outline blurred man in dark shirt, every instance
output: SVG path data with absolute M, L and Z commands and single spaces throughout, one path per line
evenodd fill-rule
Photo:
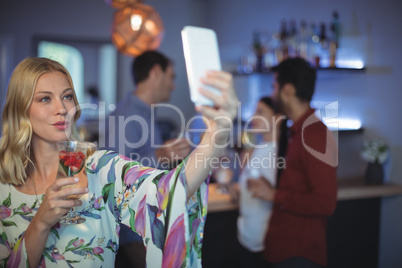
M 314 93 L 316 74 L 315 70 L 304 60 L 300 58 L 292 58 L 284 61 L 274 69 L 275 73 L 273 97 L 278 107 L 293 123 L 289 130 L 288 143 L 286 153 L 286 168 L 282 171 L 277 190 L 263 180 L 250 180 L 248 185 L 254 196 L 263 199 L 273 201 L 274 205 L 273 211 L 265 241 L 264 257 L 274 268 L 305 267 L 323 267 L 327 265 L 327 244 L 326 237 L 327 219 L 334 211 L 337 199 L 336 171 L 337 161 L 337 150 L 335 141 L 332 135 L 325 125 L 315 116 L 315 110 L 310 107 L 310 102 Z

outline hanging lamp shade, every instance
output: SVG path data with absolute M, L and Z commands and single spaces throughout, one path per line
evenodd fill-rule
M 133 4 L 137 3 L 141 3 L 145 0 L 105 0 L 106 3 L 113 8 L 120 9 Z
M 132 56 L 137 56 L 148 50 L 155 50 L 159 47 L 163 37 L 164 31 L 163 22 L 159 15 L 153 7 L 143 4 L 137 3 L 130 6 L 117 10 L 114 16 L 112 27 L 112 41 L 119 51 L 124 54 Z

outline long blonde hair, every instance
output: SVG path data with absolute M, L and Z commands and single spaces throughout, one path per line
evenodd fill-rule
M 30 57 L 25 59 L 18 64 L 10 77 L 6 99 L 2 115 L 2 137 L 0 140 L 0 182 L 18 185 L 25 183 L 26 179 L 31 175 L 35 167 L 31 145 L 32 129 L 28 114 L 28 110 L 32 101 L 34 93 L 39 77 L 44 74 L 57 71 L 65 74 L 68 81 L 74 93 L 73 96 L 77 111 L 74 117 L 74 122 L 70 139 L 78 139 L 78 135 L 75 124 L 81 114 L 76 95 L 73 87 L 73 83 L 70 75 L 66 68 L 56 61 L 45 58 Z

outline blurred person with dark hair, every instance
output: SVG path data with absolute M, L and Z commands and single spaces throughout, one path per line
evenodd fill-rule
M 111 113 L 106 121 L 105 136 L 106 148 L 117 151 L 136 161 L 143 161 L 149 166 L 167 169 L 168 163 L 178 159 L 182 159 L 190 153 L 191 148 L 186 139 L 163 141 L 161 130 L 156 123 L 156 118 L 152 118 L 153 115 L 152 110 L 154 105 L 169 101 L 171 94 L 175 88 L 175 75 L 173 62 L 161 53 L 156 51 L 147 51 L 135 58 L 132 65 L 132 74 L 135 85 L 135 89 L 127 95 L 125 99 L 117 105 L 117 108 Z
M 336 168 L 337 164 L 337 150 L 334 138 L 322 121 L 316 117 L 315 110 L 310 107 L 310 102 L 314 93 L 316 77 L 316 71 L 304 60 L 300 58 L 292 58 L 284 61 L 274 68 L 275 73 L 273 97 L 279 110 L 283 112 L 294 124 L 288 129 L 290 130 L 286 152 L 286 168 L 282 171 L 277 189 L 264 180 L 249 180 L 248 185 L 254 196 L 266 200 L 273 201 L 273 212 L 265 239 L 264 257 L 275 268 L 302 267 L 323 267 L 327 265 L 327 248 L 326 233 L 328 217 L 333 214 L 337 200 Z

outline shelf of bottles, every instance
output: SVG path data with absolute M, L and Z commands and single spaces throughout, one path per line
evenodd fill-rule
M 295 20 L 285 21 L 281 22 L 280 30 L 272 35 L 270 35 L 266 32 L 262 31 L 254 31 L 252 46 L 245 48 L 237 70 L 233 72 L 235 75 L 264 74 L 268 74 L 272 73 L 271 68 L 277 65 L 282 61 L 290 57 L 302 57 L 318 70 L 339 71 L 365 71 L 364 63 L 352 64 L 344 64 L 343 59 L 337 59 L 337 54 L 340 43 L 341 33 L 341 26 L 338 13 L 334 10 L 329 27 L 324 23 L 320 23 L 318 28 L 316 23 L 312 23 L 308 26 L 305 20 L 301 22 L 298 28 Z M 327 32 L 327 27 L 330 31 L 329 35 Z

